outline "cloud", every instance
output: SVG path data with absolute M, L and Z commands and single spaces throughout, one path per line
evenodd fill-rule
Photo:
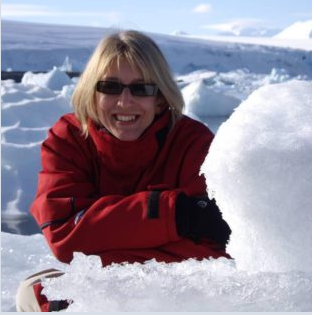
M 2 18 L 7 18 L 30 17 L 91 17 L 104 19 L 110 23 L 116 23 L 120 22 L 122 18 L 122 14 L 117 11 L 100 11 L 102 10 L 94 11 L 72 11 L 56 10 L 48 6 L 40 5 L 14 4 L 1 4 L 1 14 Z
M 51 13 L 48 7 L 39 5 L 35 5 L 15 4 L 2 4 L 1 7 L 1 13 L 2 17 L 6 18 L 7 17 L 23 17 L 21 16 L 27 17 L 36 16 L 51 15 Z
M 210 12 L 212 8 L 210 4 L 200 4 L 196 6 L 193 10 L 193 12 L 198 13 L 206 13 Z

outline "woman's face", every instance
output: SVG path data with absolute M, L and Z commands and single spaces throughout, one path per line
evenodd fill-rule
M 113 135 L 117 138 L 124 141 L 130 141 L 138 139 L 149 125 L 150 126 L 156 114 L 160 113 L 160 109 L 157 105 L 157 96 L 133 96 L 128 88 L 124 88 L 120 95 L 110 95 L 96 92 L 96 103 L 99 119 L 103 126 Z M 118 68 L 116 63 L 113 64 L 101 79 L 119 82 L 126 85 L 134 83 L 144 83 L 143 76 L 139 70 L 131 67 L 127 60 L 122 60 Z

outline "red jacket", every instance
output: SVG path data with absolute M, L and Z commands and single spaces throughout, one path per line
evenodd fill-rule
M 99 255 L 104 265 L 114 262 L 142 262 L 154 258 L 158 261 L 177 262 L 189 258 L 199 259 L 212 257 L 229 256 L 214 243 L 207 241 L 197 244 L 190 240 L 178 236 L 176 231 L 175 216 L 175 202 L 177 194 L 182 191 L 189 195 L 206 195 L 205 178 L 199 175 L 200 168 L 207 154 L 213 135 L 205 125 L 184 116 L 170 129 L 170 113 L 167 109 L 164 114 L 150 126 L 137 141 L 120 141 L 90 121 L 89 126 L 89 136 L 85 139 L 81 134 L 80 124 L 73 114 L 64 115 L 51 129 L 47 138 L 42 144 L 42 170 L 39 174 L 38 191 L 30 211 L 40 226 L 54 255 L 62 262 L 71 262 L 74 252 L 82 252 L 88 255 Z

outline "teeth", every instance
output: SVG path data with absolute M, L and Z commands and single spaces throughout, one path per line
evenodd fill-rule
M 136 117 L 135 115 L 126 116 L 122 115 L 116 115 L 117 120 L 120 121 L 126 122 L 133 121 L 137 118 Z

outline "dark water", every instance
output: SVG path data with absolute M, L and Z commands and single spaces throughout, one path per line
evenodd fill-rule
M 33 217 L 28 214 L 15 216 L 17 215 L 9 215 L 1 214 L 1 231 L 16 234 L 26 235 L 30 235 L 34 234 L 41 233 L 41 231 L 38 226 Z

